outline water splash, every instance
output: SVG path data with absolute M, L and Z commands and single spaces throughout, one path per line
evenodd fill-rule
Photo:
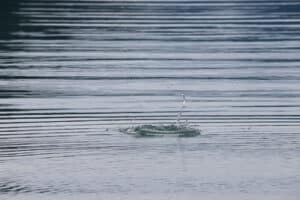
M 181 121 L 182 116 L 184 112 L 186 105 L 186 101 L 187 101 L 185 96 L 182 92 L 181 94 L 182 98 L 182 105 L 180 110 L 178 114 L 177 115 L 177 125 L 179 126 L 183 125 Z M 184 125 L 188 125 L 188 121 L 186 120 L 184 124 Z
M 193 137 L 199 135 L 200 135 L 200 130 L 192 127 L 189 125 L 187 120 L 186 119 L 183 123 L 182 120 L 182 116 L 186 107 L 186 104 L 187 100 L 184 94 L 182 92 L 181 97 L 182 95 L 182 101 L 180 110 L 177 115 L 176 124 L 162 125 L 154 125 L 146 124 L 137 126 L 133 126 L 128 128 L 122 129 L 120 129 L 121 132 L 137 136 L 168 136 L 189 137 Z

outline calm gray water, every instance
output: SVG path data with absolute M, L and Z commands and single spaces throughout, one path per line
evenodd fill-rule
M 300 2 L 295 0 L 126 0 L 16 0 L 1 4 L 0 65 L 0 199 L 31 199 L 35 200 L 54 199 L 214 199 L 220 200 L 245 199 L 296 200 L 300 197 Z M 167 137 L 139 138 L 121 133 L 118 129 L 147 124 L 174 124 L 181 107 L 181 93 L 186 95 L 187 102 L 182 118 L 203 132 L 201 136 L 188 138 Z

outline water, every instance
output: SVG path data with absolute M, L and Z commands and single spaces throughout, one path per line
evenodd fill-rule
M 125 1 L 91 0 L 15 0 L 1 3 L 0 66 L 0 199 L 147 199 L 272 199 L 299 200 L 300 194 L 300 2 L 296 0 L 212 0 L 129 0 Z M 200 136 L 184 138 L 172 137 L 135 137 L 119 132 L 123 128 L 151 124 L 157 126 L 176 123 L 178 113 L 182 111 L 182 99 L 181 94 L 185 94 L 187 100 L 180 120 L 202 131 Z

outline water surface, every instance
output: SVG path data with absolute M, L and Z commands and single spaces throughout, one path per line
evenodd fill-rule
M 114 0 L 14 0 L 1 6 L 0 63 L 0 199 L 190 199 L 299 199 L 300 181 L 300 2 L 296 0 L 212 0 L 128 0 L 124 1 Z M 176 123 L 177 116 L 181 109 L 181 94 L 185 94 L 187 100 L 182 119 L 203 132 L 201 136 L 189 138 L 164 137 L 138 138 L 121 133 L 119 129 L 146 124 L 160 125 Z

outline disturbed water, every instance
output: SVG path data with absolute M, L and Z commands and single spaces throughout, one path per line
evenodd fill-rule
M 299 199 L 300 177 L 300 2 L 296 0 L 211 0 L 41 0 L 15 0 L 1 3 L 0 64 L 0 199 L 200 199 Z M 181 110 L 182 94 L 186 95 L 186 103 L 181 119 L 193 127 L 201 130 L 201 136 L 184 138 L 172 137 L 136 137 L 122 133 L 120 129 L 151 124 L 157 126 L 175 123 Z

